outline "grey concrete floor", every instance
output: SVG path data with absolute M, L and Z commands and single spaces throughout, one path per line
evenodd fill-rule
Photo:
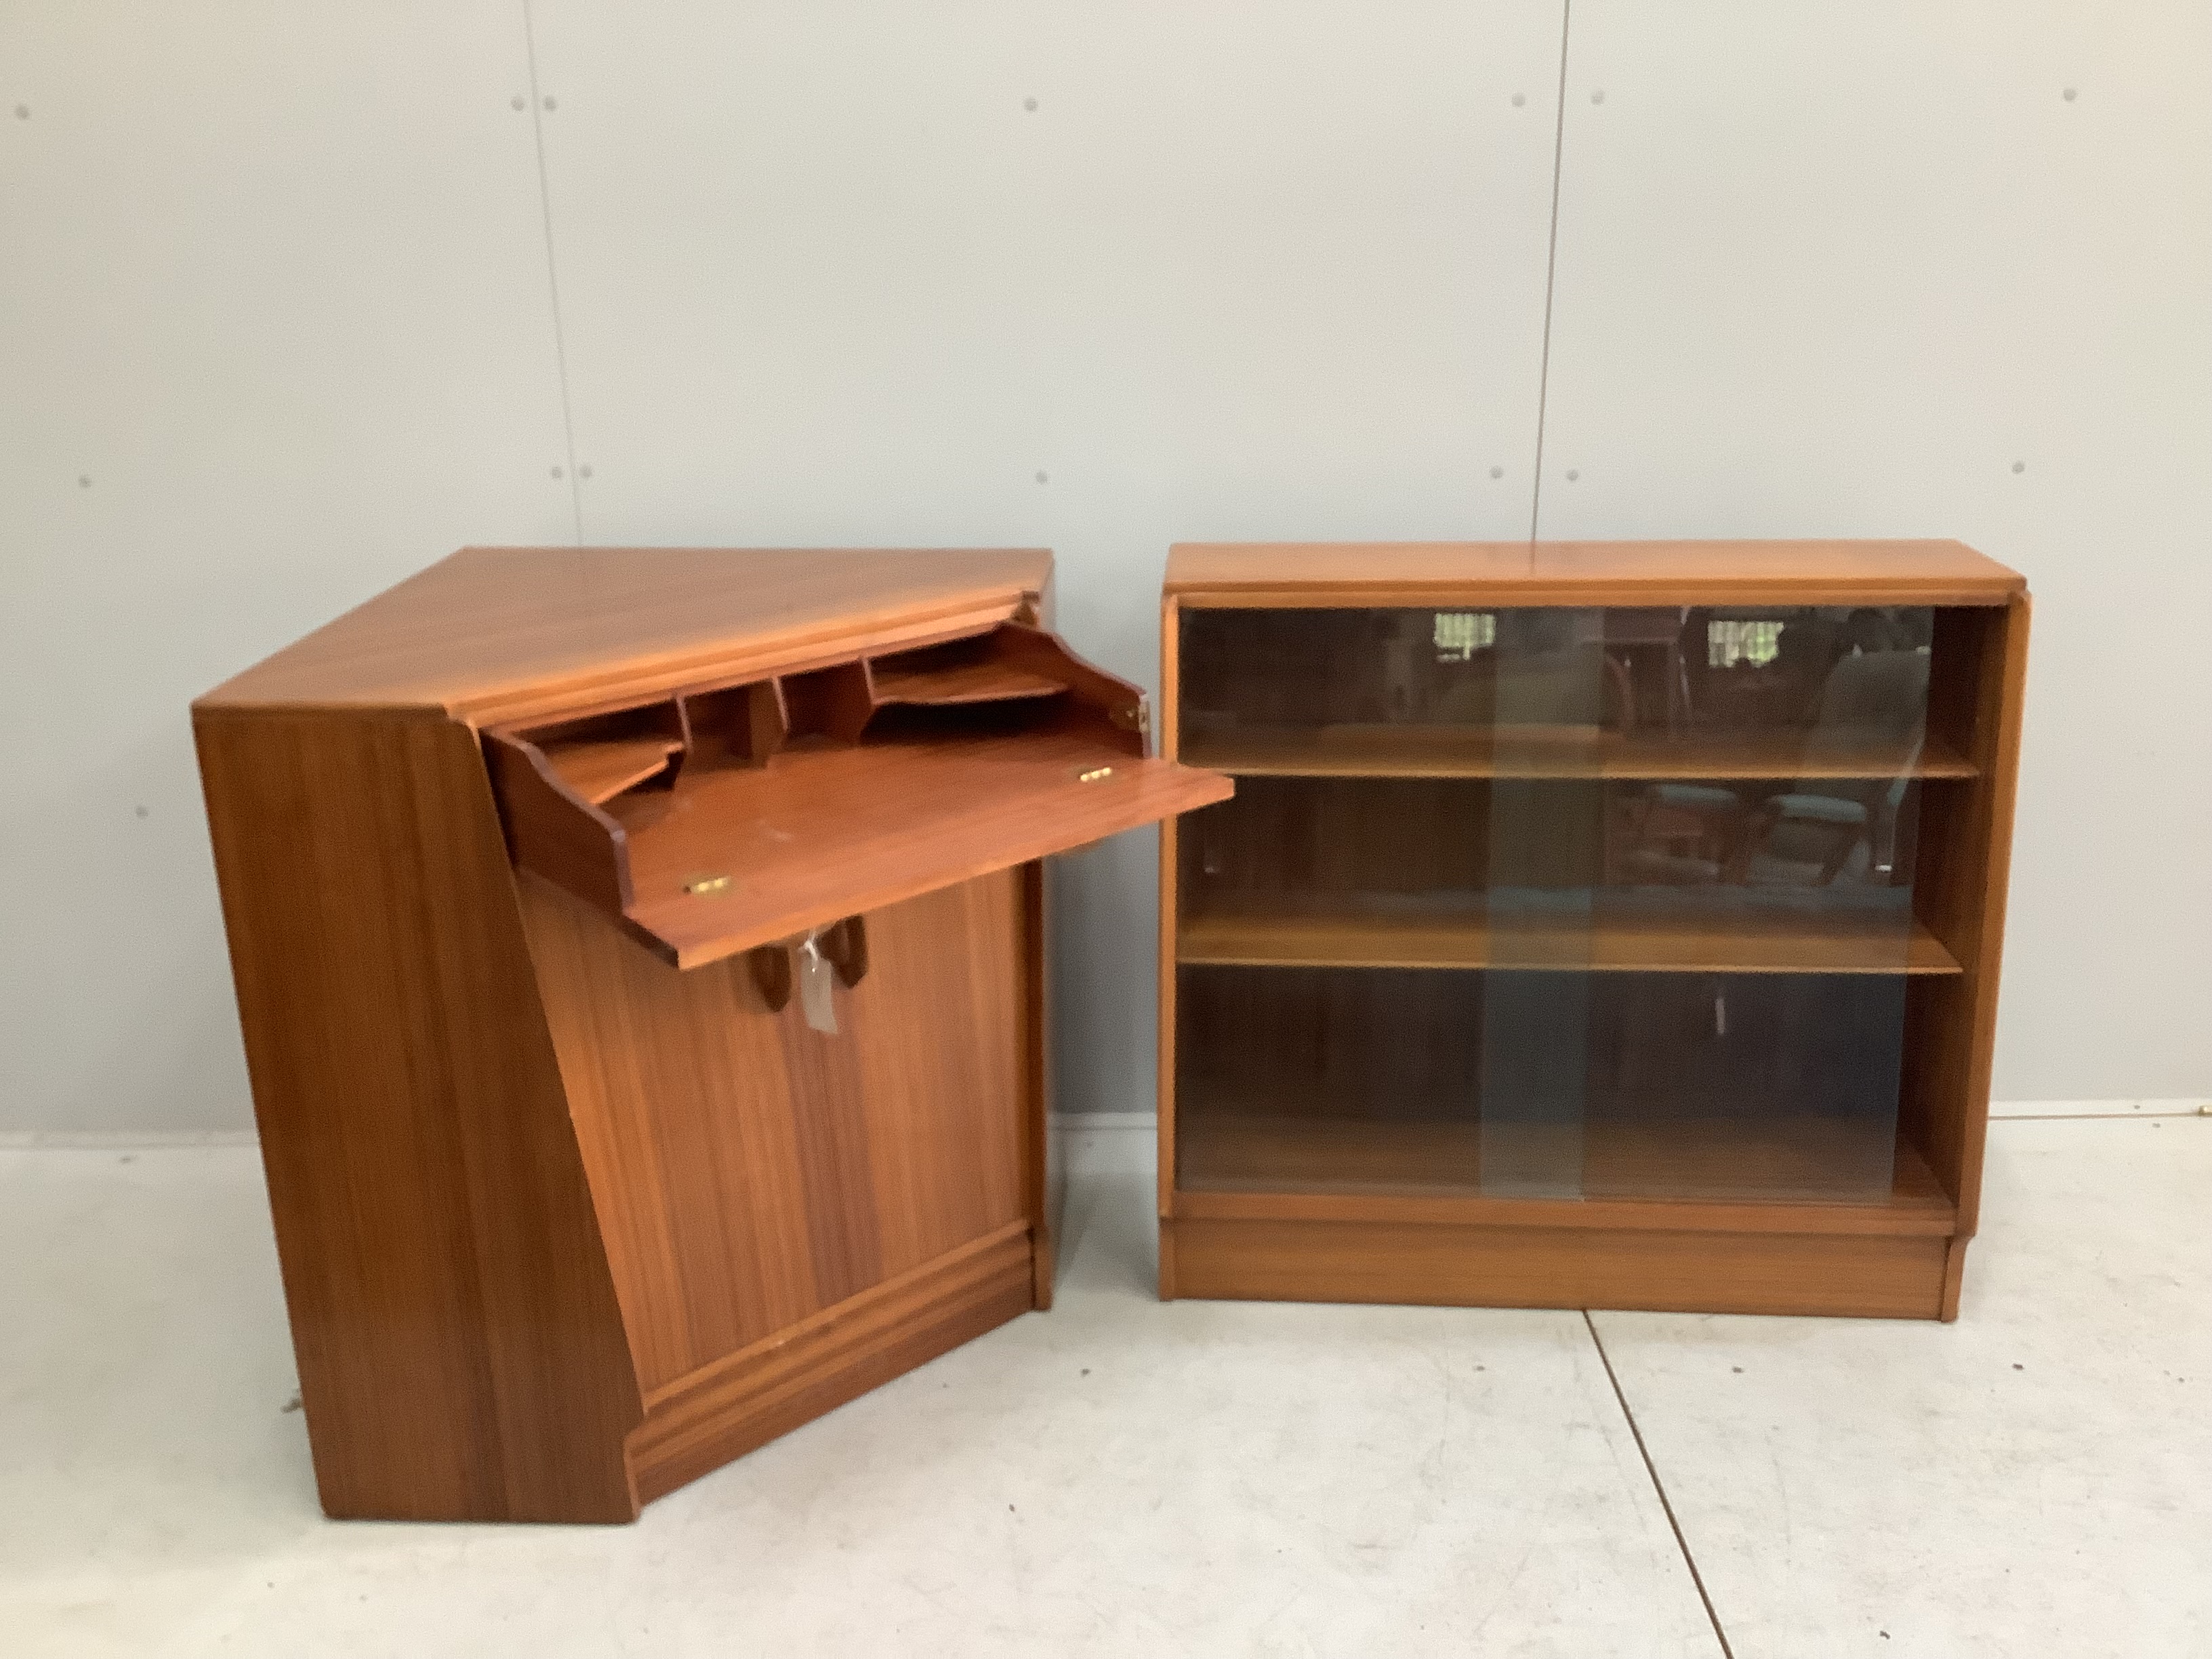
M 1984 1220 L 1957 1325 L 1595 1313 L 1156 1302 L 1146 1132 L 1100 1128 L 1073 1135 L 1069 1238 L 1059 1307 L 1009 1325 L 659 1502 L 629 1529 L 331 1524 L 317 1512 L 256 1154 L 251 1147 L 0 1151 L 0 1650 L 8 1655 L 858 1655 L 1709 1656 L 1750 1659 L 1978 1656 L 2203 1659 L 2212 1639 L 2212 1119 L 2000 1121 L 1992 1131 Z

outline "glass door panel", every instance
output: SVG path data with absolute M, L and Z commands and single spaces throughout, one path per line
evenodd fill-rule
M 1236 799 L 1185 817 L 1179 836 L 1182 1139 L 1187 1178 L 1233 1181 L 1239 1157 L 1322 1186 L 1384 1181 L 1520 1196 L 1875 1197 L 1887 1190 L 1907 976 L 1958 969 L 1911 909 L 1918 794 L 1972 772 L 1959 750 L 1926 728 L 1931 613 L 1925 610 L 1186 610 L 1182 622 L 1181 758 L 1237 775 Z M 1206 1120 L 1247 1125 L 1208 1140 Z
M 1929 741 L 1927 712 L 1934 613 L 1927 608 L 1692 611 L 1685 673 L 1692 720 L 1682 741 L 1741 758 L 1745 777 L 1647 781 L 1622 806 L 1621 878 L 1665 893 L 1686 872 L 1653 860 L 1655 836 L 1692 821 L 1711 841 L 1705 861 L 1692 860 L 1685 890 L 1699 898 L 1719 967 L 1745 969 L 1638 988 L 1639 1002 L 1621 999 L 1607 1042 L 1625 1060 L 1603 1101 L 1607 1131 L 1629 1162 L 1592 1176 L 1595 1190 L 1618 1191 L 1624 1182 L 1661 1195 L 1877 1199 L 1892 1187 L 1908 975 L 1957 968 L 1913 914 L 1913 871 L 1922 779 L 1962 775 L 1963 757 Z M 1638 1048 L 1662 1062 L 1672 1045 L 1681 1056 L 1663 1069 L 1700 1085 L 1669 1094 L 1633 1077 L 1626 1059 Z M 1679 1154 L 1663 1170 L 1639 1175 L 1631 1166 L 1634 1147 L 1662 1130 Z
M 1474 1110 L 1481 1032 L 1474 975 L 1449 970 L 1185 963 L 1178 970 L 1176 1069 L 1178 1184 L 1188 1190 L 1320 1190 L 1413 1195 L 1464 1194 L 1473 1188 L 1479 1127 Z
M 1464 1194 L 1476 1189 L 1480 1155 L 1480 989 L 1492 818 L 1485 757 L 1494 742 L 1495 696 L 1487 615 L 1402 610 L 1188 611 L 1183 613 L 1178 752 L 1187 760 L 1237 773 L 1236 799 L 1179 821 L 1177 1178 L 1188 1188 Z
M 1492 644 L 1496 770 L 1489 787 L 1489 866 L 1484 884 L 1491 957 L 1481 980 L 1485 1040 L 1480 1075 L 1480 1190 L 1505 1196 L 1577 1196 L 1581 1188 L 1589 1070 L 1590 972 L 1595 912 L 1603 872 L 1604 789 L 1595 773 L 1607 714 L 1607 669 L 1602 611 L 1525 608 L 1497 612 Z

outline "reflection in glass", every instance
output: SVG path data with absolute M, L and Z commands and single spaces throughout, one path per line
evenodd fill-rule
M 1406 1143 L 1377 1122 L 1418 1122 L 1430 1180 L 1498 1194 L 1867 1198 L 1887 1189 L 1909 977 L 1957 969 L 1912 912 L 1912 863 L 1921 790 L 1966 774 L 1954 732 L 1931 738 L 1927 722 L 1932 612 L 1921 610 L 1507 610 L 1184 611 L 1182 758 L 1239 774 L 1237 799 L 1183 820 L 1178 938 L 1184 1025 L 1182 1111 L 1220 1120 L 1236 1075 L 1267 1078 L 1230 1117 L 1279 1119 L 1342 1161 Z M 1211 1181 L 1234 1175 L 1204 1135 Z
M 1879 1200 L 1892 1187 L 1895 1099 L 1907 981 L 1895 975 L 1685 975 L 1183 964 L 1177 971 L 1177 1181 L 1185 1190 L 1322 1189 L 1377 1194 Z M 1507 1024 L 1530 1012 L 1544 1022 L 1563 977 L 1579 980 L 1571 1004 L 1583 1018 L 1564 1036 L 1572 1067 L 1553 1071 L 1537 1044 Z M 1537 1110 L 1528 1097 L 1571 1079 L 1572 1110 Z

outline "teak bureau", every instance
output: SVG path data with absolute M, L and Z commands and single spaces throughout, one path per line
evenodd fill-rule
M 194 705 L 195 729 L 314 1466 L 325 1509 L 339 1516 L 605 1522 L 1052 1296 L 1040 863 L 1044 856 L 1227 795 L 1226 781 L 1148 757 L 1148 711 L 1137 690 L 1079 661 L 1045 630 L 1051 558 L 1045 552 L 477 549 L 458 553 L 221 687 Z
M 2029 610 L 2021 578 L 1955 542 L 1179 546 L 1170 560 L 1164 612 L 1164 753 L 1236 776 L 1237 794 L 1163 830 L 1159 1213 L 1164 1295 L 1954 1317 L 1978 1210 Z

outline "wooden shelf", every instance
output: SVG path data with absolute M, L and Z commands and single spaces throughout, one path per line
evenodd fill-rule
M 1177 961 L 1187 964 L 1630 972 L 1957 974 L 1960 965 L 1917 917 L 1905 933 L 1888 916 L 1736 908 L 1724 912 L 1613 908 L 1601 904 L 1584 915 L 1538 917 L 1500 926 L 1482 913 L 1342 908 L 1185 915 L 1178 927 Z
M 989 631 L 912 649 L 868 651 L 768 678 L 708 683 L 663 702 L 485 732 L 484 748 L 512 861 L 599 908 L 677 968 L 693 969 L 1229 797 L 1231 781 L 1149 757 L 1143 692 L 1074 656 L 1055 636 L 1012 620 Z
M 548 763 L 561 781 L 592 805 L 599 805 L 665 769 L 671 757 L 684 749 L 679 737 L 653 735 L 547 744 L 544 753 Z
M 937 664 L 908 665 L 890 659 L 872 665 L 872 689 L 876 703 L 941 706 L 1032 699 L 1064 695 L 1070 690 L 1066 682 L 998 659 L 955 660 Z
M 1580 1176 L 1581 1197 L 1494 1196 L 1482 1191 L 1482 1127 L 1473 1121 L 1412 1121 L 1221 1113 L 1186 1109 L 1177 1129 L 1176 1214 L 1220 1219 L 1431 1220 L 1458 1224 L 1705 1231 L 1873 1233 L 1942 1237 L 1954 1231 L 1957 1211 L 1917 1150 L 1899 1139 L 1887 1191 L 1838 1193 L 1834 1171 L 1863 1161 L 1865 1150 L 1844 1126 L 1803 1117 L 1763 1121 L 1674 1121 L 1629 1127 L 1591 1124 L 1559 1145 L 1548 1165 Z
M 1802 732 L 1684 738 L 1580 735 L 1540 728 L 1513 729 L 1473 726 L 1338 725 L 1311 727 L 1194 728 L 1183 733 L 1181 757 L 1186 763 L 1238 775 L 1269 776 L 1728 781 L 1973 777 L 1978 769 L 1932 732 L 1913 760 L 1888 745 L 1852 750 L 1826 746 L 1810 754 Z

